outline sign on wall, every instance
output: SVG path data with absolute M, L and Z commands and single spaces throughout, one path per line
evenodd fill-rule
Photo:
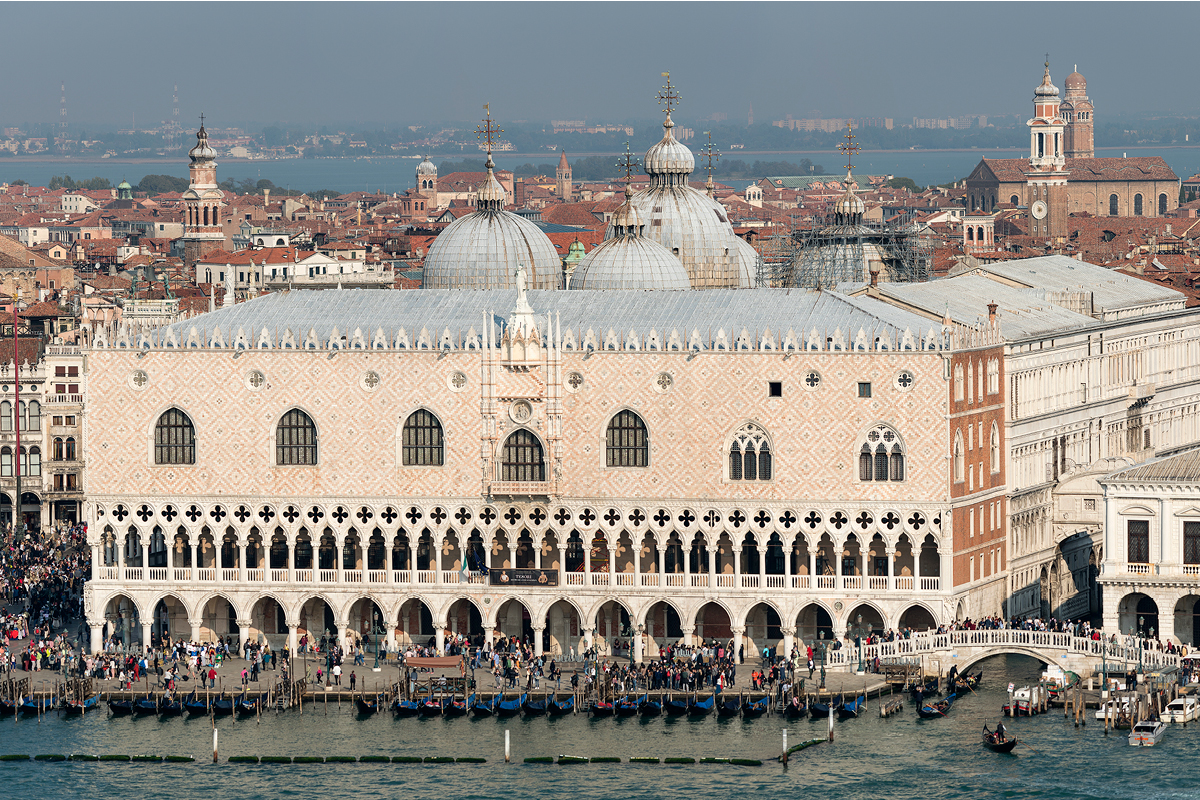
M 490 585 L 497 586 L 558 586 L 558 570 L 520 569 L 491 569 L 488 576 Z

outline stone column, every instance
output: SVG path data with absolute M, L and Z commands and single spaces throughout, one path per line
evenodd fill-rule
M 445 630 L 443 625 L 438 624 L 435 631 L 437 655 L 443 654 L 445 647 Z
M 817 589 L 816 566 L 816 556 L 817 550 L 815 548 L 810 548 L 808 555 L 808 565 L 809 573 L 810 589 Z
M 693 646 L 694 640 L 695 626 L 690 626 L 688 627 L 682 627 L 681 630 L 683 634 L 683 644 L 688 647 Z
M 767 550 L 766 546 L 759 546 L 757 549 L 759 558 L 758 559 L 759 588 L 761 589 L 766 588 L 765 558 Z
M 796 629 L 795 627 L 783 627 L 781 631 L 783 635 L 782 648 L 782 654 L 784 658 L 790 661 L 795 642 L 794 638 Z
M 335 623 L 338 629 L 338 640 L 342 648 L 344 653 L 348 652 L 351 639 L 350 635 L 350 618 L 347 616 L 340 619 L 335 618 Z
M 287 624 L 288 634 L 288 645 L 290 656 L 294 658 L 297 654 L 299 643 L 298 624 Z M 290 666 L 294 669 L 294 661 Z
M 197 580 L 199 563 L 198 562 L 199 553 L 198 546 L 199 544 L 196 537 L 199 534 L 193 534 L 189 533 L 190 565 L 190 578 L 193 582 Z
M 744 642 L 745 628 L 741 626 L 736 627 L 731 627 L 732 637 L 732 643 L 733 652 L 731 655 L 732 658 L 737 659 L 738 649 L 744 647 Z M 734 662 L 738 664 L 744 663 L 740 660 Z
M 143 571 L 143 580 L 148 579 L 148 551 L 149 545 L 148 538 L 143 532 L 139 530 L 140 545 L 141 553 L 141 567 Z
M 545 628 L 544 624 L 543 626 L 532 626 L 534 642 L 534 656 L 537 657 L 543 655 L 543 635 Z
M 101 548 L 98 544 L 94 544 L 91 546 L 92 556 L 91 580 L 97 580 L 101 563 Z
M 659 546 L 657 549 L 657 561 L 659 576 L 659 586 L 666 588 L 665 558 L 666 546 Z
M 88 625 L 90 633 L 90 653 L 95 654 L 101 652 L 103 645 L 103 620 L 98 622 L 89 620 Z
M 538 570 L 542 570 L 542 549 L 544 542 L 544 534 L 533 538 L 532 545 L 534 549 L 534 568 Z
M 581 540 L 583 556 L 584 578 L 584 585 L 590 587 L 592 583 L 591 578 L 592 569 L 591 568 L 591 556 L 592 540 L 590 535 L 587 535 L 587 541 L 582 541 L 585 536 L 581 534 Z
M 888 549 L 886 553 L 887 569 L 887 587 L 890 591 L 895 589 L 894 571 L 895 543 L 885 543 Z
M 642 663 L 644 654 L 643 639 L 644 626 L 638 625 L 634 631 L 633 642 L 633 659 L 635 663 Z
M 609 585 L 616 585 L 616 551 L 619 542 L 610 544 L 608 548 L 609 554 Z
M 239 628 L 239 639 L 243 655 L 249 639 L 249 631 L 251 623 L 251 619 L 248 618 L 244 619 L 238 619 L 236 622 Z
M 732 550 L 734 574 L 734 588 L 740 588 L 741 583 L 740 579 L 741 573 L 742 546 L 735 543 L 732 546 Z
M 492 649 L 494 638 L 494 626 L 488 625 L 482 625 L 483 633 L 484 647 L 488 650 Z
M 248 539 L 243 538 L 239 538 L 236 544 L 237 548 L 238 566 L 238 583 L 245 583 L 247 579 L 247 552 L 249 543 Z
M 295 570 L 296 560 L 295 556 L 296 550 L 296 538 L 294 532 L 288 536 L 287 557 L 287 579 L 289 583 L 295 582 Z
M 141 621 L 141 652 L 144 653 L 146 649 L 150 644 L 152 639 L 152 621 Z
M 792 561 L 794 553 L 795 541 L 793 537 L 789 542 L 785 551 L 785 560 L 784 587 L 787 591 L 792 589 Z
M 595 627 L 590 628 L 582 628 L 581 633 L 580 644 L 577 652 L 581 653 L 592 647 L 594 642 Z
M 708 557 L 709 570 L 708 588 L 712 589 L 716 587 L 717 582 L 716 578 L 717 570 L 717 546 L 706 546 Z
M 336 551 L 335 556 L 336 580 L 339 585 L 344 583 L 344 556 L 343 551 L 345 543 L 345 534 L 344 533 L 335 533 L 335 543 Z M 436 560 L 437 553 L 436 549 L 434 555 Z M 437 575 L 435 571 L 435 580 L 437 580 Z
M 203 619 L 204 618 L 201 617 L 197 618 L 189 618 L 189 624 L 191 629 L 190 634 L 190 642 L 199 642 L 201 637 L 201 630 Z
M 640 539 L 634 542 L 631 538 L 634 572 L 634 577 L 633 582 L 635 587 L 640 587 L 641 583 L 641 573 L 642 547 L 644 543 L 644 539 Z

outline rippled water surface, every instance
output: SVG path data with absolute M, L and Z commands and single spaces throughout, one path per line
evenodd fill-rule
M 238 798 L 313 797 L 395 798 L 400 796 L 486 798 L 550 797 L 597 798 L 719 797 L 920 798 L 1193 798 L 1200 795 L 1200 768 L 1193 757 L 1200 742 L 1200 723 L 1171 727 L 1159 747 L 1129 748 L 1124 736 L 1104 736 L 1101 722 L 1077 729 L 1059 713 L 1007 722 L 1011 732 L 1024 742 L 1011 757 L 985 751 L 978 742 L 981 725 L 997 721 L 1007 681 L 1035 682 L 1040 666 L 1025 657 L 1001 657 L 985 662 L 985 687 L 958 701 L 946 719 L 919 722 L 909 702 L 899 716 L 882 721 L 873 702 L 864 719 L 836 723 L 837 741 L 794 754 L 787 770 L 770 760 L 761 767 L 614 764 L 542 765 L 520 763 L 525 756 L 667 756 L 776 758 L 785 724 L 792 744 L 823 734 L 825 721 L 784 723 L 778 716 L 751 721 L 710 719 L 590 719 L 583 715 L 554 719 L 394 719 L 387 714 L 359 720 L 351 705 L 306 705 L 304 713 L 269 714 L 261 720 L 219 720 L 222 761 L 230 755 L 441 755 L 485 757 L 488 764 L 415 765 L 395 764 L 242 765 L 211 764 L 212 724 L 206 719 L 108 718 L 105 711 L 82 718 L 10 719 L 0 722 L 0 752 L 191 755 L 196 764 L 0 762 L 0 777 L 8 797 L 147 797 L 207 795 Z M 510 729 L 514 764 L 503 764 L 504 728 Z

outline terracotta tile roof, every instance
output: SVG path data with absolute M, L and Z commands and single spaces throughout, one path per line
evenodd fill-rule
M 605 224 L 602 217 L 597 215 L 593 209 L 596 203 L 562 203 L 546 207 L 542 212 L 542 220 L 548 223 L 584 227 L 590 229 L 603 228 Z

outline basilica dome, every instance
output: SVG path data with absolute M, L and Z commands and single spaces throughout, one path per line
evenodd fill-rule
M 644 221 L 632 202 L 632 191 L 626 186 L 626 202 L 615 212 L 611 224 L 612 235 L 580 260 L 570 283 L 571 289 L 640 289 L 687 290 L 692 288 L 688 273 L 677 257 L 664 246 L 644 236 Z
M 494 163 L 489 152 L 487 163 L 487 175 L 477 194 L 476 210 L 451 223 L 433 242 L 425 259 L 422 287 L 436 289 L 484 289 L 517 288 L 516 275 L 518 268 L 523 267 L 527 276 L 527 289 L 558 289 L 561 284 L 559 255 L 549 239 L 533 222 L 503 209 L 506 197 L 504 188 L 493 175 Z
M 1075 91 L 1081 94 L 1086 94 L 1086 80 L 1083 75 L 1076 71 L 1067 76 L 1064 82 L 1064 87 L 1067 92 Z
M 437 166 L 431 162 L 427 154 L 417 167 L 416 172 L 417 176 L 437 176 Z

